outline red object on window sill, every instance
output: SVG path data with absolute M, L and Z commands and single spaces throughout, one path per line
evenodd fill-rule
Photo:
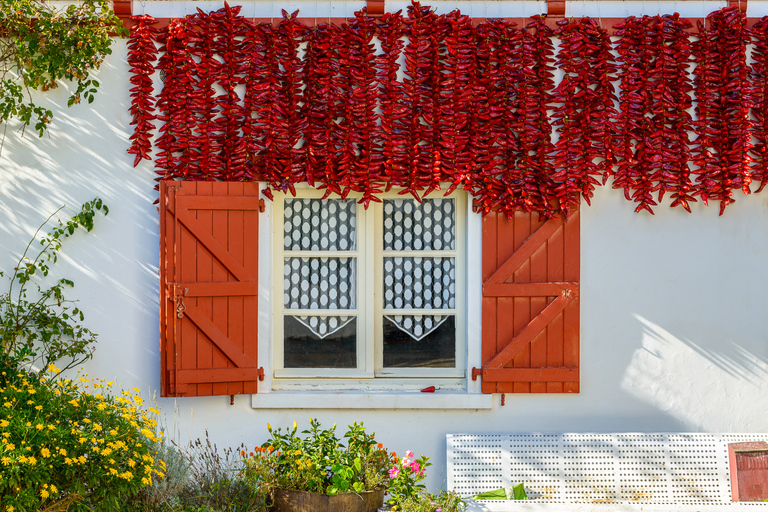
M 437 388 L 434 386 L 429 386 L 420 390 L 422 391 L 420 392 L 427 393 L 433 393 L 441 388 Z

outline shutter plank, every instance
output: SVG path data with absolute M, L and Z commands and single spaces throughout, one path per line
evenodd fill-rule
M 530 344 L 530 357 L 529 366 L 532 368 L 541 368 L 547 366 L 547 326 L 545 325 L 540 332 L 535 335 Z M 539 248 L 535 250 L 531 256 L 530 275 L 530 281 L 535 283 L 548 281 L 547 267 L 547 240 L 545 240 Z M 546 308 L 549 302 L 548 297 L 534 294 L 528 294 L 530 298 L 531 310 L 531 317 L 538 315 Z M 541 393 L 546 392 L 546 383 L 542 381 L 532 381 L 530 384 L 530 393 Z M 532 229 L 544 227 L 533 226 Z
M 230 295 L 222 299 L 226 308 L 228 335 L 231 339 L 236 341 L 239 352 L 245 354 L 243 326 L 244 318 L 243 297 Z M 228 234 L 228 250 L 239 263 L 244 264 L 243 236 L 237 236 L 237 233 L 244 233 L 244 210 L 239 206 L 237 209 L 232 209 L 222 212 L 226 217 L 225 221 L 229 227 Z M 229 182 L 228 186 L 229 192 L 229 200 L 243 203 L 243 182 Z M 238 382 L 229 382 L 226 386 L 226 393 L 231 395 L 243 393 L 243 379 L 238 379 Z M 255 288 L 255 283 L 247 283 Z M 214 211 L 214 215 L 218 212 Z
M 548 249 L 547 270 L 548 280 L 556 282 L 564 282 L 564 263 L 565 259 L 564 230 L 561 228 L 547 240 Z M 564 326 L 562 314 L 554 318 L 547 327 L 547 364 L 554 367 L 564 367 L 563 354 Z M 546 384 L 545 393 L 563 393 L 563 381 L 551 378 Z M 574 289 L 578 290 L 578 282 L 571 281 Z
M 230 244 L 230 231 L 232 227 L 230 223 L 231 211 L 227 209 L 211 209 L 207 211 L 211 217 L 212 237 L 220 243 L 228 255 L 242 267 L 242 259 L 238 260 Z M 213 322 L 228 339 L 233 342 L 234 348 L 238 353 L 242 353 L 242 347 L 237 344 L 237 334 L 232 332 L 232 327 L 229 316 L 229 300 L 227 296 L 210 296 L 212 318 Z M 215 254 L 212 264 L 211 281 L 225 281 L 229 279 L 229 273 Z M 222 352 L 222 347 L 218 345 L 219 351 L 211 344 L 212 360 L 212 368 L 220 369 L 231 366 L 227 358 Z M 211 394 L 215 396 L 234 394 L 229 392 L 229 383 L 215 382 L 211 384 Z M 231 190 L 227 190 L 224 200 L 227 207 L 230 201 L 239 199 L 233 196 Z M 222 188 L 230 189 L 230 183 L 224 183 Z M 215 183 L 210 183 L 212 195 Z
M 513 282 L 531 282 L 531 256 L 540 246 L 540 239 L 542 235 L 530 236 L 537 231 L 534 216 L 524 212 L 516 212 L 515 217 L 514 235 L 515 249 L 512 255 L 501 268 L 507 267 L 508 272 L 514 267 Z M 525 329 L 532 317 L 530 296 L 518 297 L 512 298 L 514 310 L 514 329 L 511 343 L 508 336 L 501 342 L 505 344 L 494 360 L 497 361 L 502 353 L 509 352 L 509 357 L 500 365 L 493 365 L 494 368 L 500 367 L 509 362 L 514 367 L 526 368 L 530 366 L 530 343 L 533 337 L 526 333 L 524 338 L 514 335 Z M 517 393 L 530 393 L 530 383 L 526 381 L 513 381 L 512 392 Z M 518 346 L 509 350 L 507 349 L 517 341 Z
M 579 365 L 580 342 L 579 297 L 564 311 L 564 337 L 563 362 L 565 366 L 572 367 Z M 564 279 L 569 280 L 578 280 L 580 273 L 580 212 L 576 210 L 564 227 L 564 246 L 570 249 L 564 263 Z M 564 392 L 579 393 L 579 381 L 573 382 L 564 383 Z

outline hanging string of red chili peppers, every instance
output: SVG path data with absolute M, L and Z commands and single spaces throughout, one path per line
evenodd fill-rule
M 136 17 L 129 45 L 133 134 L 129 152 L 136 155 L 135 164 L 151 158 L 153 119 L 160 121 L 155 162 L 159 178 L 205 180 L 263 180 L 268 198 L 274 190 L 292 193 L 300 181 L 342 196 L 358 191 L 365 206 L 393 187 L 420 199 L 448 184 L 450 191 L 460 187 L 471 191 L 477 212 L 537 211 L 547 218 L 561 211 L 567 216 L 583 198 L 588 204 L 596 186 L 609 180 L 642 210 L 651 212 L 666 193 L 687 212 L 700 195 L 703 202 L 718 200 L 722 214 L 737 188 L 749 193 L 752 178 L 766 184 L 768 173 L 768 19 L 748 31 L 745 16 L 733 7 L 711 13 L 695 44 L 688 36 L 689 23 L 676 16 L 632 17 L 617 25 L 616 63 L 608 33 L 590 18 L 563 21 L 555 32 L 538 16 L 522 29 L 504 20 L 485 20 L 476 25 L 457 11 L 444 16 L 414 2 L 405 16 L 398 12 L 371 19 L 363 11 L 340 26 L 322 24 L 310 29 L 286 12 L 278 25 L 249 23 L 234 6 L 210 13 L 199 12 L 157 31 L 151 17 Z M 158 70 L 165 83 L 154 105 L 152 74 Z M 752 70 L 746 63 L 746 46 L 755 38 Z M 558 67 L 564 76 L 555 87 L 554 71 Z M 552 40 L 560 40 L 556 56 Z M 688 111 L 695 105 L 695 121 Z
M 556 171 L 551 178 L 557 183 L 555 190 L 561 208 L 567 217 L 572 209 L 578 206 L 581 194 L 589 205 L 595 187 L 614 165 L 614 139 L 616 130 L 613 123 L 618 114 L 614 106 L 616 99 L 612 83 L 616 70 L 610 51 L 611 47 L 609 35 L 591 18 L 562 21 L 556 35 L 561 42 L 555 65 L 564 71 L 564 77 L 555 90 L 554 100 L 557 104 L 553 117 L 559 137 L 555 147 L 554 163 Z
M 155 118 L 152 76 L 155 70 L 153 63 L 157 58 L 158 51 L 155 42 L 157 31 L 152 25 L 156 21 L 150 16 L 135 16 L 131 18 L 138 23 L 131 28 L 131 37 L 128 47 L 128 54 L 127 61 L 132 73 L 130 82 L 133 86 L 130 91 L 132 100 L 129 112 L 133 118 L 131 124 L 135 126 L 134 131 L 130 138 L 132 142 L 128 152 L 135 155 L 134 167 L 143 159 L 150 160 L 152 147 L 151 141 L 154 129 L 152 122 Z
M 751 102 L 751 88 L 747 78 L 746 45 L 751 41 L 746 25 L 746 15 L 735 6 L 712 13 L 707 18 L 708 28 L 699 23 L 699 42 L 692 48 L 698 64 L 694 70 L 694 85 L 697 119 L 693 127 L 697 137 L 694 143 L 693 160 L 697 168 L 694 172 L 701 187 L 699 193 L 705 205 L 710 200 L 720 200 L 720 215 L 724 212 L 727 205 L 733 203 L 733 189 L 742 189 L 746 195 L 750 192 L 751 173 L 750 166 L 751 135 L 750 131 L 749 106 Z

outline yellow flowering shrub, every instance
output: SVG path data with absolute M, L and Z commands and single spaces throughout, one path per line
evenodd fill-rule
M 0 389 L 0 511 L 70 510 L 116 510 L 122 497 L 130 495 L 151 484 L 154 477 L 162 476 L 163 464 L 152 456 L 151 446 L 158 440 L 155 433 L 157 409 L 145 408 L 137 389 L 118 393 L 112 389 L 113 384 L 82 377 L 73 380 L 63 379 L 51 380 L 48 374 L 19 373 L 4 376 Z M 54 375 L 58 370 L 50 365 L 49 372 Z

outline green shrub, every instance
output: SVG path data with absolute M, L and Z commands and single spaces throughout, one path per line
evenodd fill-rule
M 463 512 L 466 508 L 466 503 L 459 495 L 452 491 L 441 491 L 438 495 L 422 492 L 417 495 L 406 498 L 401 504 L 401 509 L 405 512 Z
M 386 485 L 389 456 L 382 444 L 375 441 L 373 434 L 367 434 L 362 423 L 350 425 L 345 437 L 348 446 L 343 445 L 335 432 L 336 425 L 329 429 L 321 430 L 318 420 L 310 420 L 310 429 L 302 432 L 306 437 L 297 436 L 297 423 L 283 433 L 281 428 L 274 430 L 267 424 L 272 438 L 260 447 L 256 447 L 255 452 L 249 456 L 243 453 L 245 468 L 243 472 L 247 479 L 271 494 L 277 489 L 290 489 L 332 495 L 342 492 L 360 492 L 373 490 Z
M 152 484 L 154 478 L 163 474 L 162 463 L 156 461 L 151 452 L 152 443 L 156 441 L 154 409 L 145 410 L 137 389 L 112 395 L 113 383 L 91 380 L 84 376 L 73 380 L 51 380 L 47 374 L 19 373 L 4 376 L 8 379 L 0 391 L 0 500 L 0 509 L 6 512 L 46 510 L 117 510 L 123 497 L 131 495 Z M 58 369 L 51 366 L 48 372 L 57 373 Z

